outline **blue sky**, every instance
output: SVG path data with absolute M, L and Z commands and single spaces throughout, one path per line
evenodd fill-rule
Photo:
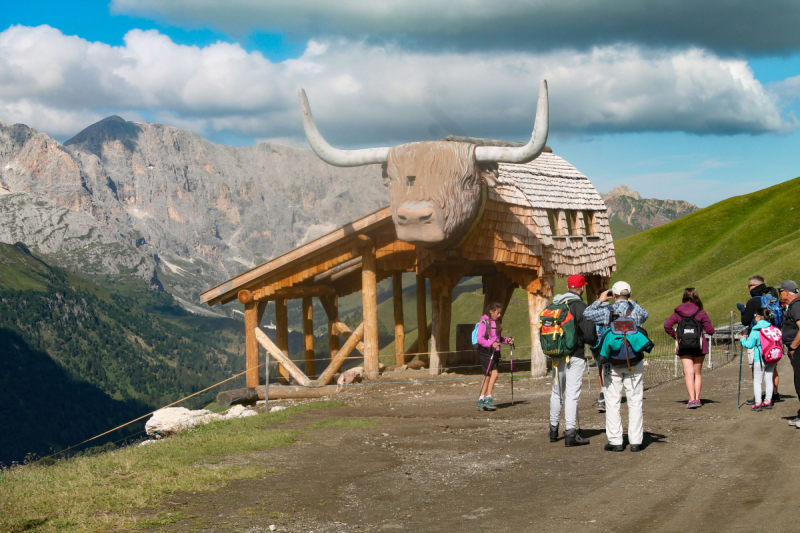
M 800 95 L 800 38 L 784 28 L 797 28 L 800 12 L 790 3 L 775 2 L 770 9 L 752 8 L 747 2 L 655 3 L 640 10 L 625 2 L 583 2 L 578 10 L 543 0 L 515 4 L 466 1 L 458 12 L 439 0 L 392 0 L 364 10 L 358 2 L 212 0 L 116 0 L 111 6 L 107 1 L 60 2 L 12 3 L 0 12 L 0 121 L 26 123 L 63 141 L 87 125 L 110 114 L 190 128 L 212 141 L 243 146 L 265 140 L 304 145 L 294 90 L 304 84 L 321 129 L 332 144 L 343 147 L 375 146 L 436 138 L 450 133 L 523 140 L 530 135 L 539 78 L 550 81 L 551 131 L 548 144 L 587 175 L 602 192 L 624 183 L 646 196 L 689 200 L 702 206 L 800 176 L 796 111 Z

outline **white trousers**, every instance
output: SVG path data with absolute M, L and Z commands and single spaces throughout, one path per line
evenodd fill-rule
M 565 421 L 565 430 L 575 429 L 583 378 L 586 366 L 586 360 L 579 357 L 571 357 L 568 364 L 564 358 L 554 361 L 554 374 L 559 378 L 553 380 L 550 407 L 550 425 L 555 426 L 559 424 L 563 400 Z M 560 364 L 555 365 L 556 361 Z
M 621 400 L 623 384 L 625 388 L 629 420 L 628 425 L 628 436 L 630 445 L 640 445 L 643 440 L 643 360 L 634 366 L 632 371 L 626 366 L 611 366 L 611 370 L 607 376 L 605 397 L 606 401 L 606 431 L 608 442 L 613 445 L 623 445 L 623 427 L 621 417 Z

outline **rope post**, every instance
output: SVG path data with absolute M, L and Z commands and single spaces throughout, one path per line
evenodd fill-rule
M 729 323 L 730 331 L 730 349 L 731 353 L 733 353 L 735 344 L 734 339 L 734 333 L 733 328 L 734 324 L 733 311 L 730 311 Z

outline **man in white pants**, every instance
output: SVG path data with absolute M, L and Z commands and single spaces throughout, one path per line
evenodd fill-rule
M 607 451 L 620 452 L 624 450 L 623 441 L 623 427 L 621 417 L 621 406 L 622 388 L 625 387 L 629 418 L 628 433 L 631 452 L 640 452 L 643 439 L 643 360 L 629 368 L 627 365 L 620 366 L 610 365 L 605 375 L 606 423 L 606 431 L 608 442 L 603 449 Z M 629 316 L 639 328 L 647 319 L 649 315 L 643 307 L 630 299 L 631 286 L 621 281 L 614 284 L 609 292 L 603 295 L 585 310 L 584 317 L 604 326 L 609 326 L 612 320 L 612 313 L 617 316 Z M 602 307 L 602 303 L 614 297 L 614 305 Z

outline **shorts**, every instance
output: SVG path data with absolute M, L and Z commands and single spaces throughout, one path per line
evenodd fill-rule
M 481 346 L 479 346 L 476 350 L 479 359 L 483 370 L 484 374 L 488 374 L 492 370 L 498 369 L 500 355 L 499 351 L 493 352 Z M 494 352 L 494 358 L 491 357 Z M 491 369 L 489 366 L 491 360 Z

